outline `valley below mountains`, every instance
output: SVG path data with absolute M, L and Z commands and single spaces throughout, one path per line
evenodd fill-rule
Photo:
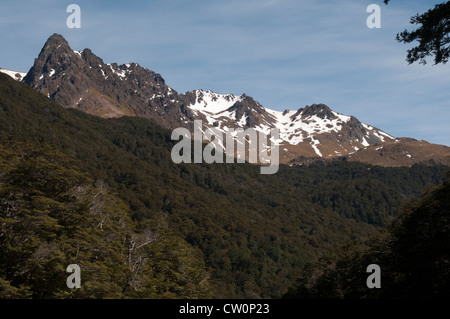
M 0 298 L 164 299 L 317 297 L 354 298 L 372 296 L 365 286 L 367 263 L 385 263 L 392 274 L 378 296 L 406 296 L 405 280 L 416 283 L 417 291 L 444 291 L 448 282 L 448 184 L 445 180 L 450 163 L 450 147 L 409 138 L 393 136 L 352 116 L 341 114 L 320 103 L 282 112 L 268 109 L 248 95 L 221 94 L 201 89 L 180 93 L 168 86 L 162 76 L 135 63 L 124 64 L 106 63 L 89 49 L 74 51 L 61 35 L 55 34 L 48 39 L 28 73 L 0 69 Z M 171 138 L 172 130 L 181 126 L 192 131 L 196 119 L 225 133 L 232 128 L 254 128 L 262 133 L 279 128 L 280 167 L 276 174 L 262 175 L 258 166 L 248 163 L 174 164 L 170 153 L 176 143 Z M 409 278 L 409 266 L 419 253 L 439 275 L 431 279 L 417 266 L 412 273 L 422 276 L 422 281 Z M 78 264 L 82 272 L 81 288 L 72 290 L 66 286 L 67 265 Z M 416 235 L 427 243 L 440 243 L 438 251 L 414 241 L 414 248 L 407 245 Z M 394 241 L 386 234 L 395 229 Z

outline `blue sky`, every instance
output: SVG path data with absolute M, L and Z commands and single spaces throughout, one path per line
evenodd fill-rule
M 2 0 L 0 4 L 0 67 L 21 71 L 28 71 L 47 38 L 54 33 L 62 34 L 74 50 L 89 48 L 107 63 L 116 62 L 120 64 L 134 62 L 161 74 L 169 85 L 180 93 L 200 88 L 218 92 L 250 95 L 266 107 L 278 110 L 295 109 L 315 103 L 325 103 L 337 112 L 354 116 L 397 137 L 407 136 L 435 143 L 450 145 L 450 65 L 433 65 L 432 60 L 425 66 L 417 64 L 408 65 L 405 59 L 409 45 L 397 43 L 394 38 L 398 31 L 411 28 L 409 17 L 427 10 L 440 1 L 418 0 L 394 0 L 387 6 L 380 0 L 196 0 L 108 1 Z M 66 8 L 73 2 L 81 7 L 81 29 L 68 29 Z M 368 5 L 373 3 L 381 6 L 381 29 L 369 29 L 366 24 Z

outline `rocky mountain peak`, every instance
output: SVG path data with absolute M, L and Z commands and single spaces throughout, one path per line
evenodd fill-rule
M 65 107 L 76 108 L 85 112 L 107 118 L 125 116 L 139 116 L 157 119 L 159 123 L 162 117 L 164 126 L 179 125 L 182 117 L 179 107 L 173 106 L 180 103 L 177 93 L 166 85 L 161 75 L 132 63 L 120 65 L 116 63 L 106 63 L 87 48 L 80 51 L 73 51 L 65 39 L 60 34 L 53 34 L 46 42 L 34 64 L 23 81 Z
M 333 112 L 327 105 L 323 104 L 313 104 L 310 106 L 306 106 L 305 108 L 301 109 L 301 114 L 305 117 L 312 116 L 314 115 L 322 119 L 333 119 L 337 117 Z
M 48 39 L 44 45 L 44 46 L 41 52 L 59 48 L 61 47 L 70 49 L 70 47 L 68 43 L 64 37 L 61 35 L 56 33 L 51 36 Z
M 246 127 L 254 127 L 264 122 L 265 113 L 265 108 L 258 102 L 251 97 L 244 94 L 241 96 L 241 100 L 238 101 L 226 111 L 234 113 L 235 120 L 239 121 Z
M 45 82 L 49 82 L 49 80 L 54 74 L 67 72 L 70 66 L 73 69 L 78 69 L 81 67 L 79 63 L 76 63 L 75 54 L 71 49 L 67 41 L 60 35 L 55 33 L 51 36 L 48 39 L 41 50 L 37 59 L 35 59 L 34 64 L 29 71 L 23 80 L 26 83 L 39 90 Z M 42 90 L 43 93 L 49 94 L 49 90 Z
M 102 59 L 97 56 L 88 48 L 85 49 L 80 51 L 76 51 L 76 54 L 89 65 L 89 67 L 93 68 L 93 67 L 97 68 L 101 65 L 103 65 L 105 64 Z
M 57 34 L 53 34 L 46 42 L 41 50 L 41 51 L 37 59 L 45 63 L 48 59 L 53 57 L 53 61 L 60 63 L 64 63 L 68 61 L 72 57 L 74 53 L 71 49 L 67 41 L 61 35 Z

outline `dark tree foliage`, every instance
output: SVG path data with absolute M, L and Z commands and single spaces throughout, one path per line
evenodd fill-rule
M 205 270 L 204 262 L 199 253 L 184 241 L 171 233 L 163 217 L 156 221 L 143 223 L 132 222 L 127 206 L 119 199 L 100 181 L 95 182 L 86 174 L 79 171 L 73 159 L 48 147 L 35 147 L 31 145 L 10 143 L 0 146 L 0 299 L 11 298 L 129 298 L 139 297 L 152 298 L 204 298 L 210 296 L 209 274 Z M 82 282 L 80 289 L 71 290 L 66 285 L 66 267 L 71 264 L 80 265 Z
M 416 164 L 411 167 L 382 167 L 354 162 L 335 162 L 327 164 L 295 167 L 282 167 L 276 176 L 291 182 L 295 191 L 303 193 L 311 202 L 318 204 L 323 207 L 337 212 L 341 215 L 354 220 L 378 226 L 383 226 L 396 215 L 398 206 L 410 197 L 420 195 L 425 187 L 439 184 L 445 177 L 445 173 L 448 167 L 439 165 L 431 166 Z
M 410 21 L 411 24 L 420 25 L 420 27 L 413 31 L 409 31 L 405 30 L 397 34 L 396 38 L 398 42 L 409 43 L 416 41 L 420 44 L 410 49 L 409 48 L 406 60 L 411 64 L 418 61 L 421 64 L 427 64 L 426 57 L 429 56 L 434 56 L 434 63 L 436 64 L 448 62 L 450 51 L 449 43 L 450 45 L 450 1 L 444 3 L 435 5 L 435 7 L 420 15 L 413 16 Z M 383 1 L 387 4 L 389 0 Z
M 404 299 L 429 299 L 442 298 L 448 300 L 450 294 L 450 179 L 447 179 L 443 184 L 427 191 L 421 196 L 402 208 L 401 213 L 388 230 L 374 236 L 370 241 L 356 243 L 344 247 L 332 257 L 310 264 L 304 268 L 295 288 L 290 289 L 286 297 L 291 298 L 340 298 L 344 299 L 365 298 Z M 366 284 L 366 280 L 369 275 L 365 270 L 369 264 L 376 264 L 380 266 L 381 272 L 381 288 L 375 289 L 369 289 Z

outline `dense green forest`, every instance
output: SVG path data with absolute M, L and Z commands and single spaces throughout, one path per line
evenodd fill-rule
M 326 164 L 320 163 L 309 166 L 301 166 L 293 168 L 285 167 L 280 173 L 278 177 L 289 181 L 289 183 L 299 189 L 311 202 L 316 203 L 325 208 L 329 208 L 348 218 L 378 226 L 382 226 L 396 215 L 399 205 L 413 196 L 418 196 L 428 187 L 441 183 L 449 167 L 439 165 L 431 166 L 416 164 L 411 167 L 383 167 L 355 162 L 333 162 Z
M 286 294 L 285 298 L 341 298 L 350 299 L 359 298 L 402 299 L 449 299 L 450 293 L 450 172 L 448 178 L 442 185 L 428 190 L 420 197 L 411 201 L 401 209 L 399 216 L 383 231 L 374 236 L 370 240 L 358 241 L 345 247 L 331 255 L 318 261 L 312 262 L 305 266 L 294 287 Z M 366 267 L 371 264 L 377 264 L 380 268 L 380 279 L 381 287 L 369 289 L 365 283 L 369 275 L 366 271 Z
M 211 296 L 207 273 L 200 252 L 178 237 L 169 229 L 164 214 L 155 220 L 142 223 L 132 221 L 127 206 L 102 183 L 97 183 L 88 175 L 79 171 L 72 158 L 48 148 L 36 148 L 30 145 L 13 144 L 0 147 L 1 178 L 0 191 L 0 298 L 23 298 L 27 297 L 42 298 L 114 298 L 133 297 L 162 298 L 203 298 Z M 66 285 L 66 266 L 77 263 L 83 270 L 83 289 L 69 290 Z
M 337 162 L 321 166 L 299 167 L 282 166 L 276 175 L 261 175 L 258 167 L 248 164 L 173 164 L 169 153 L 174 143 L 170 138 L 170 132 L 145 119 L 128 117 L 106 120 L 71 109 L 65 109 L 27 86 L 0 73 L 0 136 L 2 151 L 0 155 L 1 228 L 0 243 L 0 297 L 83 297 L 180 298 L 184 297 L 273 298 L 282 296 L 309 263 L 332 255 L 344 242 L 366 238 L 395 216 L 401 204 L 427 187 L 442 182 L 449 167 L 416 165 L 412 168 L 385 168 L 351 162 Z M 72 291 L 65 286 L 65 267 L 76 260 L 86 272 L 81 289 Z M 130 247 L 149 241 L 140 251 L 129 253 Z

